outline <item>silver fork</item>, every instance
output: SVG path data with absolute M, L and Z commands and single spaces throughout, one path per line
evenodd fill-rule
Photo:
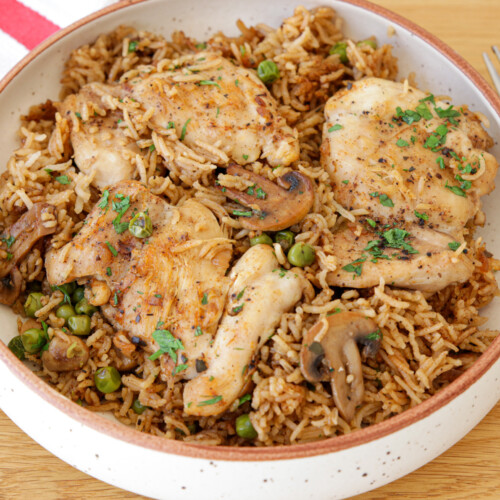
M 487 68 L 495 86 L 498 93 L 500 94 L 500 76 L 496 70 L 487 53 L 483 51 L 483 58 L 485 62 Z M 500 62 L 500 51 L 497 46 L 493 45 L 492 49 Z

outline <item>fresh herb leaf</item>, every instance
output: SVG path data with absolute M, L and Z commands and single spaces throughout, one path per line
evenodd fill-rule
M 452 192 L 456 195 L 458 196 L 465 197 L 467 196 L 464 190 L 458 186 L 455 186 L 449 185 L 447 181 L 446 180 L 445 188 L 449 189 Z
M 338 307 L 334 309 L 328 313 L 327 312 L 327 316 L 331 316 L 335 314 L 340 313 L 342 310 Z
M 150 152 L 156 151 L 154 150 L 156 149 L 154 144 L 153 144 L 151 145 L 150 145 L 148 149 L 149 149 Z
M 437 107 L 434 108 L 435 111 L 440 118 L 452 118 L 460 116 L 460 112 L 456 110 L 453 109 L 453 105 L 450 105 L 448 108 L 444 109 Z
M 239 300 L 243 297 L 246 287 L 245 287 L 237 294 L 236 299 Z
M 426 97 L 422 99 L 419 100 L 419 102 L 431 102 L 434 106 L 435 104 L 435 99 L 433 94 L 431 94 Z
M 267 194 L 262 188 L 258 187 L 256 190 L 256 197 L 259 199 L 266 199 L 267 195 Z
M 372 341 L 381 340 L 382 338 L 382 334 L 380 329 L 377 329 L 377 330 L 371 333 L 364 338 L 367 340 Z
M 108 208 L 109 196 L 110 195 L 109 190 L 105 190 L 103 193 L 103 195 L 102 199 L 98 205 L 99 208 L 104 209 Z
M 113 255 L 115 258 L 118 254 L 118 252 L 109 241 L 106 241 L 105 243 L 110 251 Z
M 244 307 L 244 303 L 241 304 L 233 308 L 232 311 L 233 314 L 238 314 L 243 308 Z
M 328 127 L 328 132 L 330 133 L 344 128 L 343 127 L 341 124 L 336 124 L 329 128 Z
M 445 169 L 445 165 L 443 157 L 439 156 L 436 160 L 436 162 L 439 166 L 440 169 Z
M 131 53 L 136 51 L 137 50 L 138 42 L 136 41 L 130 41 L 128 47 L 128 53 Z
M 426 120 L 429 120 L 433 118 L 433 117 L 432 113 L 424 102 L 422 102 L 416 107 L 416 111 L 420 116 Z
M 343 184 L 347 185 L 349 182 L 349 180 L 345 180 L 341 181 Z
M 252 217 L 253 214 L 252 211 L 248 211 L 234 210 L 232 213 L 233 215 L 245 217 Z
M 170 129 L 175 129 L 175 123 L 171 121 L 169 121 L 166 128 L 167 130 Z
M 369 218 L 367 218 L 366 221 L 372 228 L 375 228 L 376 226 L 376 222 L 373 220 Z
M 219 396 L 215 396 L 214 398 L 199 402 L 197 405 L 198 407 L 203 406 L 212 405 L 217 403 L 221 401 L 222 400 L 222 396 L 218 395 Z
M 379 196 L 379 200 L 382 205 L 388 207 L 394 207 L 394 204 L 392 200 L 386 194 L 382 194 Z
M 10 236 L 6 238 L 1 238 L 1 241 L 5 242 L 7 246 L 7 248 L 11 248 L 11 247 L 14 243 L 16 240 L 17 239 L 13 236 Z
M 410 233 L 403 229 L 397 228 L 393 228 L 383 232 L 382 237 L 384 238 L 386 247 L 395 248 L 400 248 L 410 253 L 415 254 L 419 252 L 412 247 L 407 241 L 405 241 L 407 237 L 411 236 Z
M 66 185 L 70 184 L 71 182 L 68 177 L 69 176 L 63 175 L 55 178 L 55 180 L 61 184 Z
M 453 251 L 456 251 L 461 245 L 461 243 L 460 243 L 456 241 L 448 243 L 449 248 Z
M 199 82 L 200 87 L 201 86 L 205 86 L 203 85 L 209 86 L 211 85 L 216 86 L 220 89 L 221 88 L 219 84 L 218 83 L 211 80 L 203 80 Z
M 201 303 L 203 305 L 207 305 L 208 301 L 208 298 L 207 293 L 204 293 L 202 298 Z
M 203 335 L 203 332 L 200 326 L 196 326 L 195 333 L 195 337 L 197 337 Z
M 396 143 L 397 146 L 401 147 L 405 147 L 409 146 L 409 143 L 407 141 L 400 138 Z
M 184 140 L 186 133 L 188 124 L 190 123 L 191 119 L 190 117 L 185 123 L 182 128 L 180 139 L 182 141 Z
M 421 213 L 416 210 L 414 210 L 414 215 L 418 218 L 423 220 L 426 221 L 428 220 L 428 215 L 425 213 Z
M 109 277 L 110 276 L 112 275 L 112 271 L 110 267 L 107 267 L 106 269 L 106 273 Z
M 152 334 L 152 336 L 159 346 L 159 350 L 150 356 L 149 355 L 149 359 L 154 361 L 158 358 L 163 354 L 167 354 L 171 357 L 174 362 L 177 362 L 177 351 L 185 349 L 181 340 L 176 338 L 172 335 L 170 331 L 162 329 L 156 329 Z
M 243 155 L 242 156 L 244 160 L 248 160 L 249 156 L 245 154 Z
M 186 364 L 179 364 L 181 365 L 177 365 L 174 370 L 173 373 L 175 375 L 187 369 L 188 367 L 188 365 Z
M 239 397 L 238 406 L 240 406 L 246 402 L 251 400 L 252 397 L 251 394 L 245 394 L 245 395 L 240 398 Z

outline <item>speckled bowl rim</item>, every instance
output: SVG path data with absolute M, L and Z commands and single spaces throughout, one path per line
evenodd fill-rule
M 398 431 L 434 413 L 474 384 L 500 357 L 500 335 L 468 370 L 448 386 L 421 404 L 383 422 L 349 434 L 309 443 L 284 446 L 236 448 L 225 446 L 211 446 L 181 442 L 145 434 L 119 423 L 113 422 L 98 414 L 93 413 L 72 402 L 57 392 L 39 378 L 10 352 L 4 343 L 0 341 L 0 362 L 4 363 L 18 379 L 44 399 L 76 421 L 97 431 L 131 444 L 160 452 L 210 460 L 245 461 L 283 460 L 317 456 L 359 446 Z M 474 68 L 452 49 L 433 35 L 399 15 L 365 0 L 336 0 L 356 6 L 381 16 L 391 23 L 405 28 L 436 49 L 458 68 L 475 86 L 484 96 L 500 118 L 500 98 Z M 34 49 L 9 72 L 0 82 L 0 93 L 20 71 L 39 55 L 56 42 L 75 30 L 109 13 L 141 3 L 148 0 L 125 0 L 94 13 L 57 32 Z

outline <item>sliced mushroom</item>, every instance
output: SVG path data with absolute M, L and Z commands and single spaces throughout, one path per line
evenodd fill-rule
M 89 358 L 89 349 L 83 340 L 76 336 L 60 334 L 53 337 L 49 345 L 48 350 L 44 351 L 42 355 L 42 362 L 45 368 L 50 371 L 61 372 L 72 371 L 80 369 L 86 364 Z
M 277 184 L 259 175 L 233 164 L 227 168 L 227 173 L 236 176 L 241 176 L 253 182 L 255 186 L 245 192 L 230 188 L 223 188 L 227 197 L 240 203 L 250 209 L 246 215 L 238 217 L 240 222 L 244 228 L 255 230 L 270 231 L 278 231 L 289 227 L 301 221 L 311 209 L 314 199 L 313 185 L 309 178 L 300 172 L 294 171 L 289 172 L 278 179 Z
M 49 227 L 45 227 L 44 222 L 48 215 L 54 215 L 55 206 L 45 203 L 35 203 L 32 208 L 22 215 L 11 227 L 9 231 L 9 238 L 13 238 L 13 242 L 9 250 L 12 255 L 11 259 L 1 261 L 0 266 L 0 278 L 4 278 L 16 267 L 18 262 L 22 260 L 40 238 L 55 232 L 57 226 Z
M 349 423 L 354 418 L 356 407 L 363 402 L 364 386 L 361 360 L 357 342 L 365 346 L 363 352 L 366 356 L 374 357 L 380 347 L 380 336 L 378 328 L 375 322 L 359 313 L 349 312 L 341 312 L 320 320 L 308 331 L 303 340 L 301 352 L 301 371 L 308 382 L 331 381 L 332 390 L 334 401 L 342 417 Z
M 20 272 L 17 267 L 13 267 L 10 271 L 10 275 L 6 276 L 0 279 L 0 304 L 11 306 L 16 301 L 20 294 L 22 286 L 22 276 Z

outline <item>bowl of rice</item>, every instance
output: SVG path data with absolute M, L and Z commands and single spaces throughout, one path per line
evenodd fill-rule
M 250 2 L 133 0 L 113 5 L 63 30 L 34 50 L 0 82 L 2 179 L 0 190 L 0 324 L 0 407 L 19 427 L 55 455 L 94 477 L 136 493 L 156 498 L 232 498 L 237 484 L 239 497 L 344 498 L 387 484 L 432 460 L 468 433 L 500 399 L 500 347 L 495 270 L 500 269 L 496 196 L 479 198 L 493 190 L 500 149 L 500 99 L 460 56 L 411 22 L 362 0 Z M 437 197 L 450 201 L 450 213 L 423 200 L 392 215 L 404 203 L 439 185 L 445 188 Z M 378 144 L 373 161 L 368 158 L 372 131 Z

